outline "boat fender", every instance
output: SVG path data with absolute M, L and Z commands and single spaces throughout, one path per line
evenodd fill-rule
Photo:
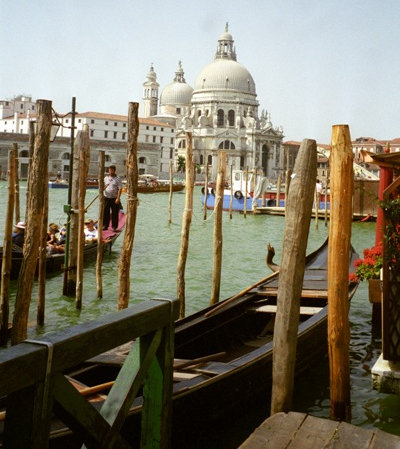
M 243 195 L 241 191 L 236 191 L 234 194 L 235 198 L 239 200 L 243 198 Z
M 276 205 L 276 200 L 274 199 L 269 199 L 267 202 L 267 206 L 270 207 L 275 207 Z
M 205 188 L 203 187 L 202 186 L 201 191 L 202 195 L 206 194 L 205 193 Z
M 214 188 L 210 188 L 212 189 L 210 191 L 211 195 L 215 196 L 215 192 Z

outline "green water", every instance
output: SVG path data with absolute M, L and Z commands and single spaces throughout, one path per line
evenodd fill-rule
M 176 297 L 176 268 L 180 245 L 182 212 L 184 205 L 184 193 L 176 193 L 173 198 L 172 224 L 168 225 L 168 194 L 140 195 L 131 268 L 130 304 L 158 297 Z M 361 283 L 352 301 L 350 313 L 351 329 L 351 373 L 352 423 L 364 427 L 378 427 L 386 431 L 400 435 L 400 397 L 380 394 L 372 389 L 370 370 L 380 353 L 381 337 L 373 334 L 371 324 L 371 306 L 368 301 L 367 284 Z M 228 213 L 223 213 L 223 257 L 221 299 L 234 294 L 265 276 L 270 272 L 265 263 L 267 241 L 272 243 L 276 251 L 276 262 L 280 260 L 284 221 L 283 217 L 242 215 L 236 213 L 231 220 Z M 103 285 L 104 299 L 96 299 L 95 264 L 85 267 L 84 274 L 83 310 L 79 312 L 75 309 L 73 299 L 62 296 L 62 276 L 58 275 L 48 278 L 46 286 L 46 325 L 42 328 L 35 328 L 36 307 L 36 286 L 33 292 L 30 321 L 33 325 L 28 333 L 30 338 L 93 319 L 116 310 L 118 282 L 117 275 L 119 250 L 123 241 L 121 236 L 115 243 L 112 254 L 105 256 L 103 271 Z M 199 186 L 195 191 L 194 206 L 188 258 L 186 266 L 186 313 L 190 313 L 208 305 L 211 290 L 212 258 L 213 216 L 209 210 L 207 221 L 203 221 Z M 297 411 L 308 412 L 316 416 L 329 417 L 329 380 L 326 361 L 322 361 L 316 369 L 296 384 L 294 406 Z M 373 245 L 375 240 L 375 223 L 353 223 L 352 242 L 358 252 Z M 49 220 L 62 224 L 66 219 L 62 212 L 67 196 L 67 190 L 49 189 L 50 203 Z M 328 229 L 321 220 L 317 231 L 314 220 L 311 224 L 308 251 L 318 248 L 328 235 Z M 7 186 L 5 182 L 0 182 L 0 239 L 2 243 L 6 208 Z M 24 211 L 26 186 L 21 184 L 21 210 Z M 97 215 L 97 201 L 88 211 L 88 216 L 94 219 Z M 86 205 L 98 192 L 89 189 L 86 199 Z M 15 281 L 11 287 L 11 303 L 15 296 Z

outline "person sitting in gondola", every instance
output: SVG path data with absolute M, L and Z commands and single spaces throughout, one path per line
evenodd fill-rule
M 21 248 L 23 247 L 25 234 L 25 229 L 26 225 L 25 222 L 18 222 L 15 226 L 15 231 L 12 236 L 12 242 L 16 247 Z
M 58 225 L 54 223 L 50 223 L 49 228 L 47 234 L 47 242 L 46 240 L 47 248 L 47 253 L 48 255 L 65 252 L 64 251 L 64 246 L 59 244 L 58 236 L 57 235 L 59 231 L 59 229 Z
M 86 226 L 84 230 L 85 236 L 85 243 L 92 243 L 97 241 L 98 237 L 98 231 L 94 226 L 94 221 L 91 219 L 87 219 L 85 222 L 85 226 Z

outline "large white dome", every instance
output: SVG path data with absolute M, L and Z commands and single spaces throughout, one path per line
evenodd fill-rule
M 212 63 L 206 66 L 199 74 L 196 79 L 194 89 L 196 92 L 200 90 L 212 90 L 214 89 L 235 90 L 247 93 L 256 94 L 255 83 L 250 73 L 243 65 L 232 59 L 215 59 Z

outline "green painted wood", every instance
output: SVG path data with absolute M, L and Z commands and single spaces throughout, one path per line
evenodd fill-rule
M 151 363 L 160 344 L 162 335 L 162 331 L 158 330 L 150 335 L 150 344 L 144 358 L 138 367 L 137 355 L 132 349 L 120 371 L 115 383 L 111 389 L 104 404 L 101 409 L 101 414 L 112 427 L 117 429 L 121 428 L 131 405 L 145 379 Z
M 87 448 L 94 449 L 101 447 L 127 449 L 131 447 L 121 436 L 118 432 L 114 431 L 111 427 L 96 409 L 82 396 L 79 393 L 62 374 L 57 374 L 54 378 L 55 393 L 54 396 L 54 410 L 57 416 L 73 430 L 82 440 Z M 107 439 L 108 445 L 103 446 L 104 440 Z
M 95 321 L 82 324 L 42 338 L 54 345 L 53 354 L 53 371 L 64 371 L 96 355 L 146 334 L 164 326 L 170 319 L 170 306 L 169 302 L 158 300 L 151 300 L 133 306 L 129 308 L 107 316 Z M 5 396 L 13 391 L 33 385 L 44 377 L 47 357 L 47 348 L 26 343 L 20 344 L 0 351 L 0 396 Z M 177 300 L 172 303 L 172 312 L 175 320 L 177 317 Z
M 173 324 L 178 315 L 178 301 L 153 300 L 142 303 L 91 323 L 87 323 L 41 339 L 51 344 L 53 355 L 48 373 L 49 385 L 45 385 L 48 350 L 45 346 L 26 342 L 0 352 L 0 396 L 7 396 L 7 410 L 4 435 L 6 447 L 15 448 L 27 447 L 35 449 L 45 449 L 48 445 L 50 418 L 52 410 L 72 429 L 88 448 L 104 447 L 125 449 L 130 447 L 119 433 L 132 402 L 143 382 L 145 392 L 145 435 L 146 447 L 168 447 L 172 388 L 173 342 Z M 61 373 L 94 356 L 142 336 L 146 350 L 141 352 L 140 369 L 131 351 L 102 410 L 106 418 L 80 395 Z M 49 395 L 45 397 L 42 391 L 48 391 Z
M 141 441 L 141 449 L 157 449 L 155 448 L 167 449 L 170 447 L 171 439 L 170 434 L 171 428 L 172 406 L 173 367 L 174 347 L 174 324 L 172 320 L 169 325 L 164 327 L 163 334 L 164 334 L 162 342 L 152 362 L 143 387 L 143 396 L 144 404 L 142 412 Z M 146 349 L 149 345 L 149 338 L 146 336 L 141 338 L 141 346 L 142 358 L 145 353 Z

